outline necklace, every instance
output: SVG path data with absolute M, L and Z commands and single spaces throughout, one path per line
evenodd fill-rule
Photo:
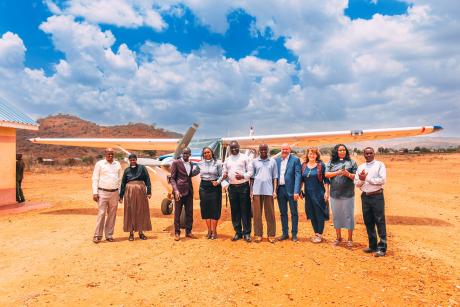
M 311 167 L 309 166 L 311 165 L 307 164 L 307 167 L 309 171 L 308 172 L 306 177 L 309 178 L 311 173 L 314 168 L 315 168 L 316 164 Z

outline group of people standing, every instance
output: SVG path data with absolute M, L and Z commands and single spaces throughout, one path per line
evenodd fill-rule
M 298 243 L 298 198 L 305 198 L 305 210 L 308 218 L 311 222 L 314 234 L 311 238 L 312 243 L 322 243 L 324 226 L 330 215 L 329 202 L 332 209 L 333 222 L 336 232 L 335 247 L 343 243 L 341 229 L 347 229 L 348 233 L 345 245 L 353 248 L 354 210 L 355 185 L 361 189 L 362 210 L 370 245 L 363 251 L 385 257 L 387 244 L 385 222 L 383 188 L 386 178 L 386 169 L 383 163 L 374 159 L 374 150 L 369 147 L 364 150 L 365 163 L 359 166 L 350 157 L 350 153 L 345 145 L 339 144 L 333 148 L 330 161 L 326 164 L 322 161 L 318 148 L 308 148 L 303 162 L 295 155 L 291 154 L 291 147 L 287 144 L 282 145 L 280 155 L 274 159 L 269 157 L 269 147 L 265 144 L 259 145 L 259 156 L 254 159 L 240 152 L 239 142 L 233 141 L 229 145 L 230 154 L 223 163 L 215 157 L 213 150 L 207 146 L 203 149 L 201 162 L 195 163 L 190 161 L 191 152 L 189 148 L 184 149 L 180 158 L 172 162 L 170 182 L 175 199 L 174 206 L 174 240 L 180 241 L 180 214 L 185 209 L 185 237 L 195 238 L 192 232 L 193 222 L 193 192 L 192 177 L 200 175 L 201 181 L 199 189 L 201 216 L 206 222 L 208 230 L 206 237 L 211 240 L 217 239 L 217 224 L 221 214 L 222 202 L 222 187 L 228 189 L 231 211 L 232 224 L 235 232 L 232 241 L 244 240 L 248 242 L 261 242 L 263 235 L 263 214 L 266 220 L 268 241 L 272 243 L 289 239 Z M 99 203 L 99 212 L 94 242 L 99 242 L 102 238 L 106 210 L 108 216 L 105 225 L 106 239 L 112 242 L 117 202 L 124 200 L 124 231 L 130 233 L 129 240 L 134 240 L 134 232 L 139 232 L 140 239 L 147 239 L 143 231 L 151 230 L 148 200 L 151 195 L 151 185 L 149 176 L 145 167 L 137 164 L 135 154 L 129 157 L 130 165 L 121 176 L 122 171 L 119 163 L 113 160 L 113 151 L 108 149 L 106 153 L 106 159 L 97 163 L 93 175 L 93 199 Z M 274 204 L 277 198 L 281 219 L 282 235 L 276 240 L 276 226 Z M 291 216 L 291 231 L 289 234 L 288 210 Z M 254 238 L 250 237 L 254 226 Z M 377 243 L 377 233 L 381 241 Z

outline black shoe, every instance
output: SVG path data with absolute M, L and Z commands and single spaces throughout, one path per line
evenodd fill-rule
M 297 235 L 293 235 L 292 237 L 292 241 L 294 242 L 298 242 L 298 238 Z
M 362 250 L 364 251 L 362 252 L 367 253 L 372 253 L 376 252 L 376 250 L 369 247 L 366 248 Z
M 130 241 L 134 241 L 134 234 L 131 233 L 129 236 L 128 240 Z
M 242 236 L 239 234 L 235 234 L 233 238 L 230 240 L 235 241 L 242 239 Z
M 139 233 L 139 238 L 142 240 L 147 240 L 147 236 L 146 238 L 145 234 L 141 233 L 140 235 Z
M 387 254 L 386 253 L 385 251 L 378 250 L 380 251 L 378 251 L 373 255 L 376 257 L 383 257 Z
M 114 239 L 110 237 L 111 238 L 106 238 L 106 241 L 110 242 L 114 242 Z
M 289 239 L 289 235 L 288 234 L 284 234 L 277 240 L 281 241 Z
M 249 234 L 245 234 L 243 237 L 246 242 L 251 242 L 252 240 L 251 241 L 251 236 Z

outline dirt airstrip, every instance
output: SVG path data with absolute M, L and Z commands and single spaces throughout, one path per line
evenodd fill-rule
M 205 228 L 199 217 L 199 206 L 196 200 L 194 230 L 199 238 L 174 242 L 171 235 L 172 216 L 162 216 L 159 209 L 164 192 L 160 184 L 154 180 L 153 196 L 150 201 L 153 231 L 147 233 L 149 240 L 130 242 L 122 231 L 122 208 L 119 209 L 114 243 L 95 244 L 91 241 L 95 223 L 96 205 L 91 199 L 91 169 L 85 168 L 33 170 L 25 174 L 24 191 L 30 203 L 48 203 L 53 207 L 21 213 L 0 214 L 0 306 L 37 305 L 87 306 L 91 305 L 144 306 L 226 306 L 247 305 L 268 306 L 345 305 L 357 306 L 380 305 L 398 306 L 403 305 L 460 305 L 460 153 L 451 155 L 393 156 L 376 157 L 387 163 L 388 181 L 385 192 L 389 239 L 388 257 L 375 258 L 362 252 L 367 243 L 366 231 L 362 222 L 359 196 L 355 203 L 356 227 L 354 248 L 332 247 L 334 228 L 328 223 L 325 232 L 327 242 L 316 245 L 307 240 L 312 233 L 311 226 L 305 219 L 303 203 L 299 203 L 300 219 L 300 243 L 278 242 L 273 245 L 265 241 L 260 244 L 230 241 L 233 232 L 230 220 L 230 209 L 223 206 L 223 217 L 219 226 L 219 239 L 214 241 L 204 239 Z M 280 234 L 279 214 L 276 233 Z

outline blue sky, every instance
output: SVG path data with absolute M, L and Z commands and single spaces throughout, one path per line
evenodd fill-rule
M 256 125 L 258 131 L 267 133 L 391 127 L 442 124 L 446 129 L 443 135 L 458 135 L 459 93 L 457 88 L 460 72 L 458 25 L 455 14 L 460 10 L 446 1 L 351 0 L 267 2 L 263 5 L 250 1 L 231 1 L 115 0 L 29 0 L 0 0 L 0 79 L 0 95 L 36 118 L 60 112 L 75 114 L 98 123 L 115 124 L 136 121 L 145 122 L 180 131 L 193 121 L 201 122 L 205 136 L 214 133 L 246 132 L 248 125 Z M 292 125 L 286 132 L 286 121 Z

